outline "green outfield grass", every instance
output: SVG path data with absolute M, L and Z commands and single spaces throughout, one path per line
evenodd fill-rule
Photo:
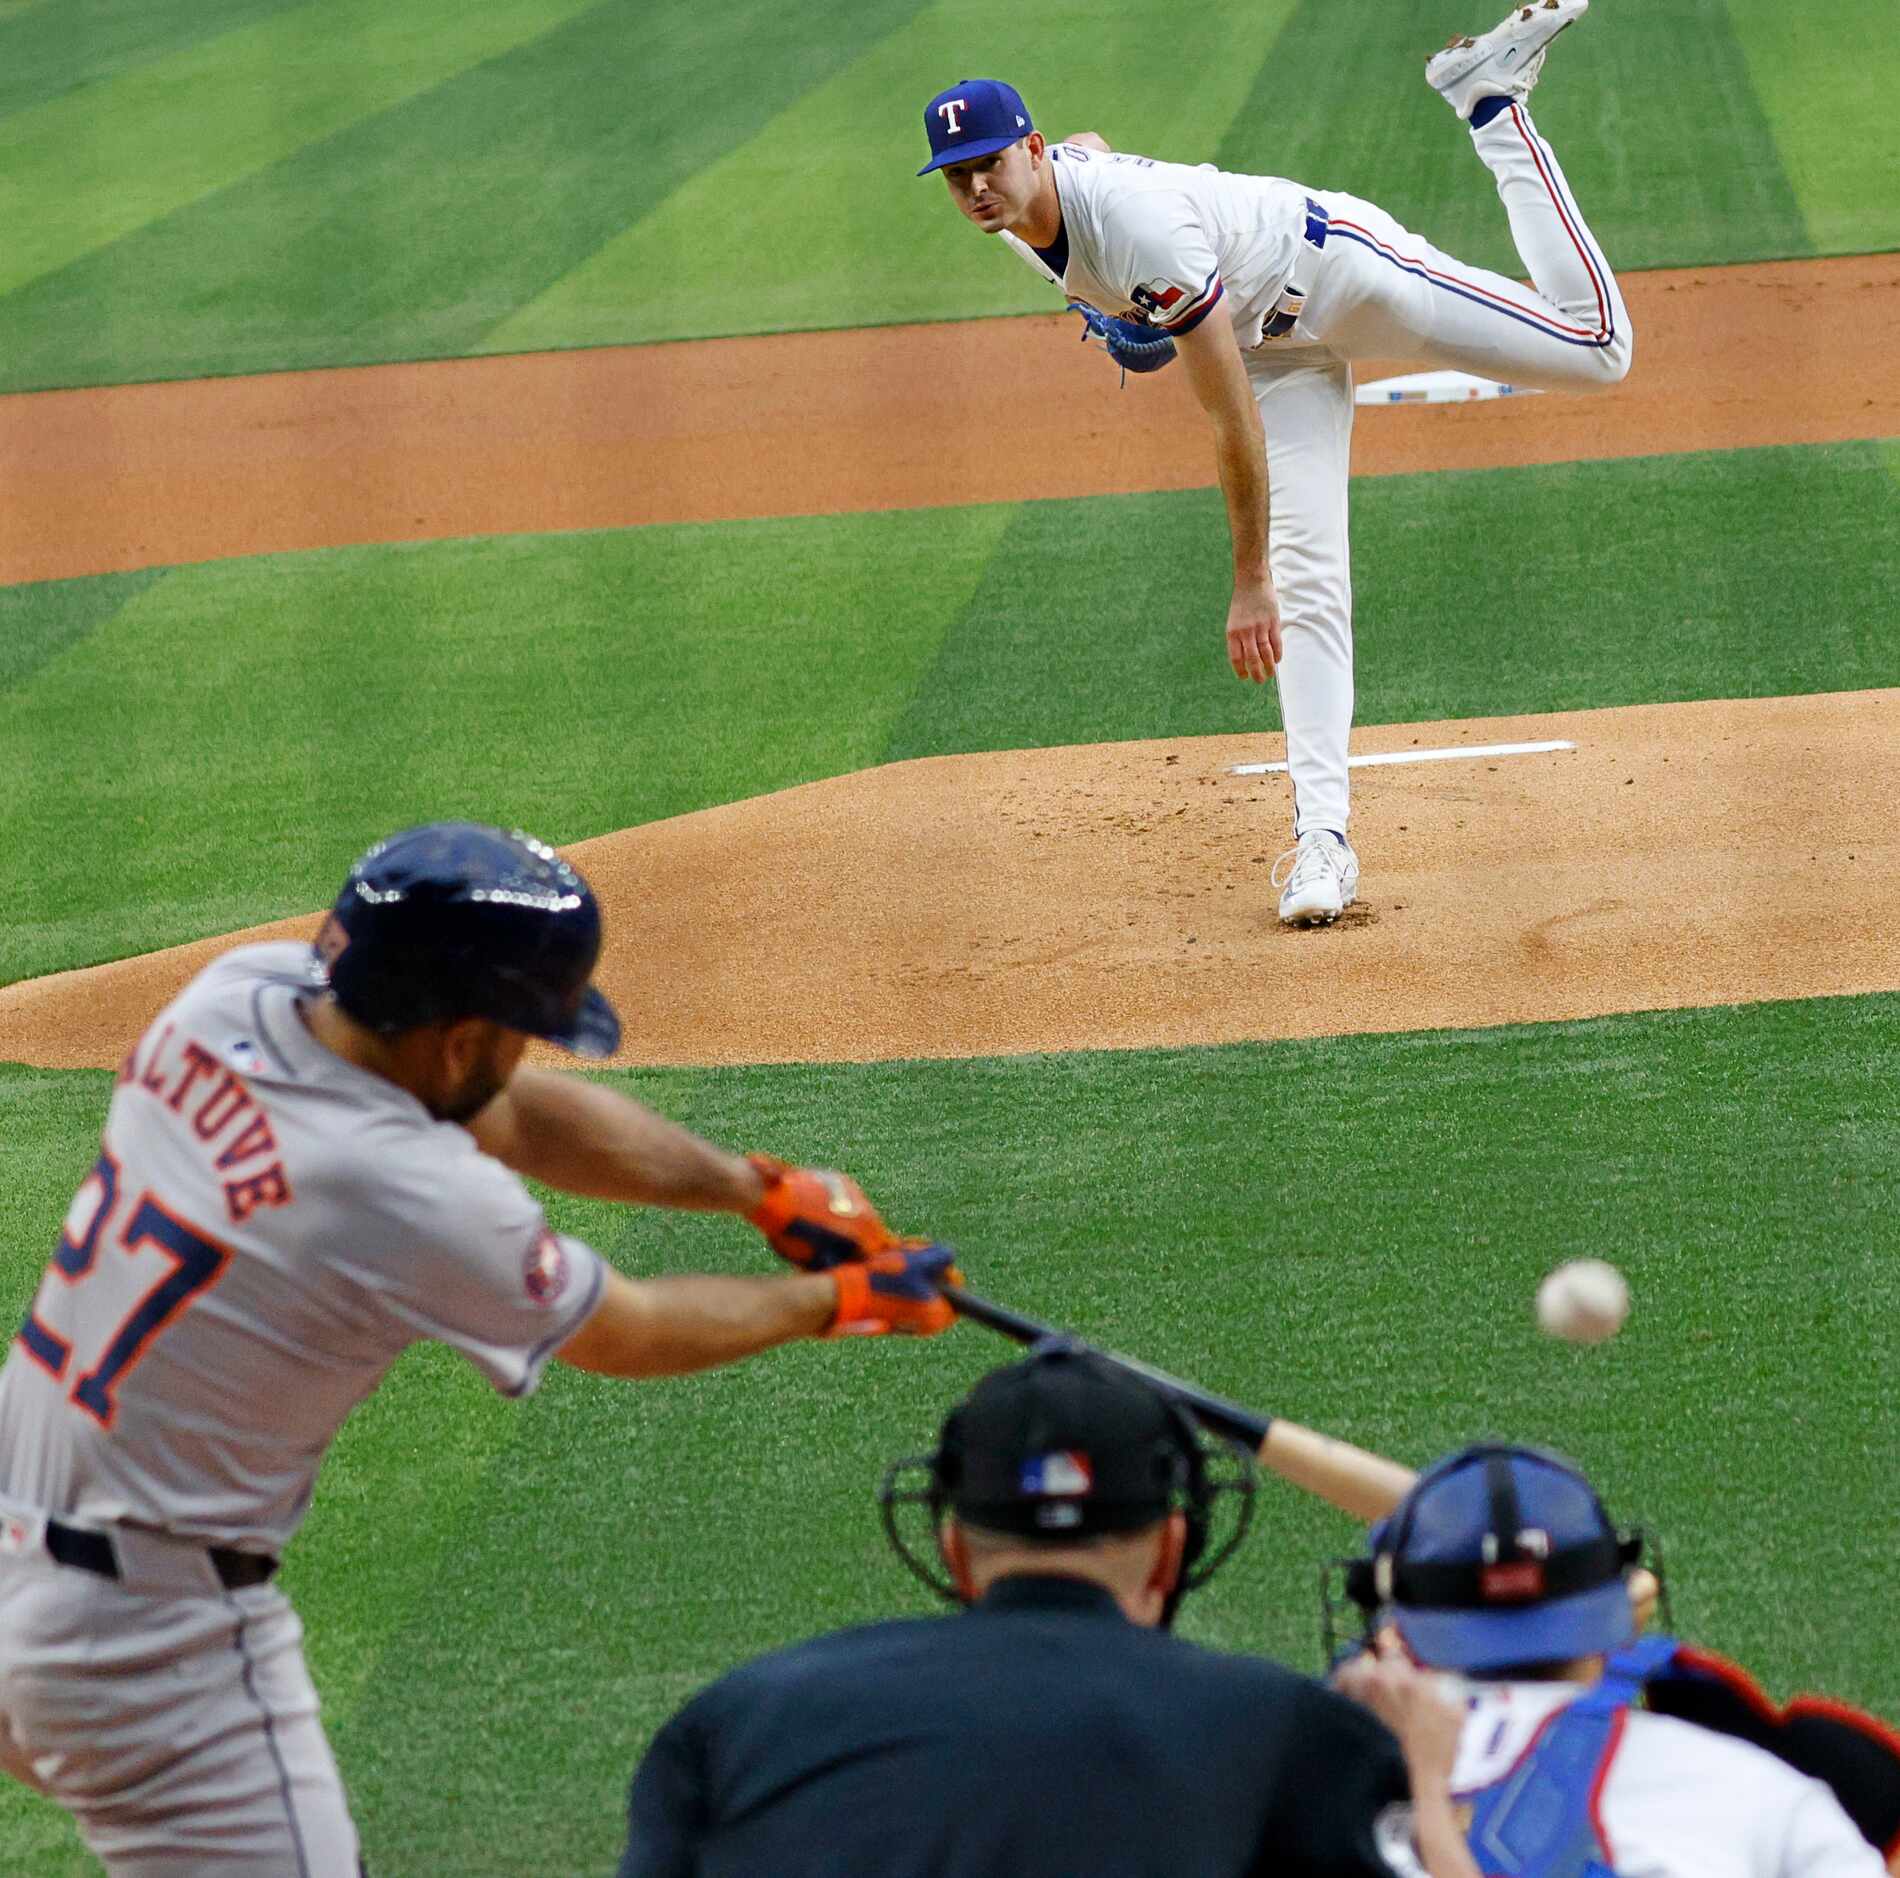
M 1721 0 L 1686 0 L 1663 8 L 1609 1 L 1554 48 L 1533 102 L 1538 127 L 1557 150 L 1578 205 L 1617 270 L 1818 253 L 1787 172 L 1792 153 L 1753 89 L 1747 61 Z M 1440 99 L 1420 81 L 1421 57 L 1451 33 L 1493 23 L 1494 7 L 1464 21 L 1437 1 L 1380 11 L 1376 33 L 1360 28 L 1349 56 L 1342 56 L 1340 12 L 1322 0 L 1309 0 L 1255 78 L 1253 93 L 1210 154 L 1223 168 L 1285 175 L 1372 199 L 1451 254 L 1517 276 L 1524 274 L 1491 180 Z M 1867 232 L 1841 246 L 1880 247 L 1900 233 L 1900 217 L 1872 205 L 1867 187 L 1831 168 L 1813 194 L 1813 206 L 1838 205 L 1837 236 L 1850 226 Z M 1826 80 L 1790 47 L 1782 96 L 1791 113 Z M 1395 29 L 1407 15 L 1418 24 L 1408 37 Z M 1800 129 L 1828 145 L 1818 122 Z M 1868 99 L 1867 122 L 1885 121 Z
M 1006 52 L 977 0 L 820 0 L 792 12 L 752 0 L 710 9 L 685 0 L 413 0 L 394 11 L 371 0 L 90 0 L 0 13 L 0 390 L 1043 309 L 1050 292 L 952 215 L 935 180 L 919 181 L 921 103 L 942 83 L 1002 60 L 1047 129 L 1099 128 L 1121 147 L 1281 175 L 1374 198 L 1455 253 L 1518 271 L 1492 187 L 1419 75 L 1423 53 L 1490 20 L 1448 0 L 1399 0 L 1348 21 L 1329 0 L 1221 0 L 1173 18 L 1159 58 L 1153 9 L 1135 0 L 1055 0 L 1011 20 Z M 1796 14 L 1763 0 L 1694 0 L 1664 8 L 1606 5 L 1558 50 L 1536 105 L 1598 236 L 1619 268 L 1879 249 L 1900 243 L 1900 136 L 1886 103 L 1900 87 L 1900 46 L 1873 0 L 1830 0 Z
M 902 756 L 1278 727 L 1272 695 L 1237 686 L 1223 659 L 1227 556 L 1219 497 L 1207 491 L 911 513 L 769 521 L 322 552 L 0 591 L 0 849 L 15 857 L 9 921 L 0 935 L 0 983 L 216 932 L 324 904 L 355 853 L 390 826 L 454 812 L 517 823 L 562 842 Z M 1900 494 L 1891 447 L 1848 445 L 1359 482 L 1354 495 L 1361 724 L 1900 684 L 1889 597 L 1900 582 Z
M 1811 0 L 1794 10 L 1777 0 L 1726 0 L 1733 35 L 1746 61 L 1748 79 L 1775 137 L 1782 169 L 1817 252 L 1900 246 L 1900 116 L 1891 107 L 1900 68 L 1900 46 L 1891 32 L 1868 31 L 1869 17 L 1861 0 Z
M 848 1161 L 900 1219 L 951 1236 L 986 1290 L 1242 1397 L 1413 1461 L 1487 1433 L 1550 1440 L 1586 1461 L 1619 1517 L 1653 1523 L 1668 1539 L 1681 1627 L 1789 1691 L 1797 1684 L 1900 1710 L 1900 1650 L 1864 1614 L 1879 1607 L 1893 1520 L 1867 1482 L 1900 1436 L 1890 1379 L 1900 1350 L 1900 1122 L 1887 1095 L 1900 1071 L 1900 997 L 1607 1019 L 1579 1024 L 1206 1050 L 922 1064 L 666 1074 L 614 1079 L 720 1139 Z M 560 1372 L 526 1405 L 506 1405 L 445 1352 L 413 1354 L 345 1432 L 287 1573 L 375 1871 L 598 1871 L 612 1862 L 625 1783 L 647 1732 L 693 1688 L 746 1654 L 822 1627 L 926 1606 L 882 1546 L 871 1496 L 885 1461 L 927 1446 L 940 1411 L 1007 1348 L 967 1328 L 929 1347 L 803 1347 L 697 1380 L 626 1387 Z M 0 1297 L 21 1311 L 96 1139 L 107 1076 L 0 1071 Z M 1314 1665 L 1317 1562 L 1355 1541 L 1350 1523 L 1276 1485 L 1265 1490 L 1258 1533 L 1229 1574 L 1188 1607 L 1187 1634 Z M 555 1214 L 634 1272 L 759 1269 L 764 1249 L 742 1227 L 561 1202 Z M 1575 1352 L 1536 1336 L 1528 1301 L 1547 1265 L 1585 1252 L 1616 1257 L 1638 1301 L 1628 1332 L 1609 1350 Z M 46 1872 L 67 1832 L 47 1809 L 0 1785 L 0 1868 Z

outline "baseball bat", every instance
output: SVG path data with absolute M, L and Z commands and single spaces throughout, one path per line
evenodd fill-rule
M 1280 1418 L 1263 1415 L 1141 1361 L 1073 1339 L 1084 1347 L 1141 1377 L 1184 1407 L 1212 1432 L 1251 1447 L 1261 1465 L 1368 1524 L 1389 1514 L 1416 1480 L 1413 1471 L 1370 1452 Z M 955 1312 L 1024 1345 L 1069 1333 L 953 1284 L 943 1294 Z
M 1273 1420 L 1134 1358 L 1113 1352 L 1094 1350 L 1122 1368 L 1140 1376 L 1189 1410 L 1211 1431 L 1256 1449 L 1267 1437 Z M 943 1292 L 954 1311 L 1019 1343 L 1032 1344 L 1048 1337 L 1067 1335 L 1048 1325 L 954 1285 Z
M 1078 1343 L 1150 1382 L 1185 1407 L 1213 1432 L 1253 1447 L 1261 1466 L 1368 1524 L 1388 1516 L 1416 1481 L 1415 1471 L 1361 1448 L 1281 1418 L 1262 1415 L 1143 1362 L 1075 1339 Z M 1068 1333 L 953 1284 L 943 1291 L 954 1312 L 1025 1345 Z M 1630 1576 L 1629 1587 L 1639 1629 L 1647 1626 L 1656 1609 L 1661 1588 L 1653 1572 L 1641 1566 Z

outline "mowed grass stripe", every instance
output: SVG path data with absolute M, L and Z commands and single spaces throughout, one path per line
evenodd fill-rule
M 216 0 L 211 10 L 87 3 L 0 16 L 25 58 L 0 70 L 7 253 L 0 257 L 0 390 L 799 326 L 838 326 L 1042 308 L 1049 294 L 951 215 L 936 184 L 915 182 L 919 103 L 942 78 L 984 64 L 993 31 L 972 0 L 824 0 L 795 18 L 753 0 L 711 12 L 682 0 L 512 0 L 472 10 L 432 0 L 391 13 L 360 0 Z M 1894 240 L 1893 193 L 1869 185 L 1895 166 L 1884 17 L 1862 0 L 1827 0 L 1826 31 L 1800 37 L 1758 0 L 1690 0 L 1678 8 L 1602 11 L 1560 47 L 1536 104 L 1607 252 L 1620 267 L 1875 248 Z M 1315 0 L 1197 8 L 1164 61 L 1152 59 L 1153 19 L 1129 0 L 1065 1 L 1015 25 L 1006 64 L 1050 129 L 1096 125 L 1124 148 L 1275 173 L 1372 197 L 1466 259 L 1517 270 L 1501 213 L 1457 126 L 1419 80 L 1421 57 L 1454 29 L 1482 25 L 1434 0 L 1403 0 L 1348 32 Z
M 1886 596 L 1900 573 L 1900 503 L 1880 447 L 1861 444 L 1372 479 L 1353 486 L 1357 723 L 1364 725 L 1734 696 L 1753 697 L 1889 685 L 1900 679 Z M 1000 749 L 1280 726 L 1274 692 L 1238 685 L 1226 664 L 1222 633 L 1230 581 L 1224 511 L 1215 491 L 1023 505 L 997 549 L 994 576 L 981 583 L 887 747 L 890 759 L 954 749 Z
M 0 700 L 0 844 L 17 858 L 0 982 L 141 951 L 323 904 L 360 848 L 405 820 L 472 813 L 571 840 L 903 756 L 1279 727 L 1273 692 L 1238 685 L 1223 658 L 1228 556 L 1219 496 L 1205 492 L 335 551 L 175 570 Z M 1354 490 L 1360 724 L 1733 696 L 1769 696 L 1900 684 L 1888 597 L 1900 581 L 1900 495 L 1882 446 L 1848 445 L 1367 480 Z M 89 582 L 16 589 L 22 630 L 56 638 Z
M 1900 91 L 1900 41 L 1887 22 L 1871 17 L 1862 0 L 1815 0 L 1794 10 L 1775 0 L 1726 0 L 1731 33 L 1743 53 L 1751 80 L 1816 252 L 1875 251 L 1900 246 L 1900 116 L 1892 107 Z
M 1682 1631 L 1745 1662 L 1781 1694 L 1802 1686 L 1900 1711 L 1900 1650 L 1859 1618 L 1880 1596 L 1880 1516 L 1867 1502 L 1867 1463 L 1900 1435 L 1888 1378 L 1900 1353 L 1900 1122 L 1887 1095 L 1900 1068 L 1900 997 L 1875 997 L 1613 1018 L 1585 1023 L 1192 1051 L 650 1075 L 616 1080 L 717 1139 L 852 1166 L 898 1222 L 948 1236 L 989 1293 L 1257 1403 L 1414 1462 L 1486 1434 L 1550 1441 L 1584 1460 L 1619 1518 L 1653 1524 L 1667 1540 Z M 410 1358 L 335 1456 L 287 1573 L 375 1869 L 499 1872 L 606 1869 L 617 1845 L 625 1780 L 648 1733 L 690 1689 L 748 1654 L 824 1626 L 928 1607 L 883 1549 L 872 1496 L 886 1461 L 927 1447 L 944 1407 L 1010 1349 L 969 1329 L 924 1347 L 802 1347 L 704 1378 L 622 1387 L 559 1371 L 529 1404 L 493 1405 L 454 1358 Z M 107 1077 L 0 1072 L 0 1191 L 13 1191 L 0 1252 L 8 1309 L 22 1309 L 95 1138 Z M 1184 1618 L 1187 1635 L 1315 1666 L 1314 1568 L 1359 1536 L 1344 1518 L 1270 1483 L 1252 1544 Z M 769 1269 L 757 1239 L 729 1220 L 678 1218 L 561 1200 L 554 1213 L 633 1272 Z M 1617 1344 L 1579 1352 L 1536 1335 L 1529 1300 L 1544 1269 L 1585 1253 L 1612 1257 L 1630 1274 L 1637 1309 Z
M 4 294 L 294 152 L 519 44 L 591 5 L 595 0 L 494 0 L 475 8 L 454 0 L 413 0 L 393 10 L 382 0 L 325 0 L 272 14 L 206 41 L 191 44 L 0 120 L 0 223 L 11 231 L 0 253 L 0 294 Z
M 1619 269 L 1797 256 L 1816 251 L 1722 0 L 1685 0 L 1666 7 L 1602 6 L 1554 44 L 1532 104 L 1539 126 L 1558 154 L 1579 205 L 1613 266 Z M 1182 154 L 1213 157 L 1224 168 L 1284 175 L 1371 199 L 1440 247 L 1473 264 L 1523 275 L 1492 177 L 1469 148 L 1467 131 L 1423 80 L 1424 59 L 1454 33 L 1488 29 L 1497 10 L 1456 0 L 1399 0 L 1344 36 L 1338 9 L 1326 0 L 1304 0 L 1217 149 Z M 1888 210 L 1864 187 L 1842 194 L 1843 226 L 1884 224 Z M 1887 117 L 1869 94 L 1859 117 L 1852 104 L 1841 116 L 1884 138 Z M 1805 44 L 1794 70 L 1815 69 Z
M 53 658 L 115 616 L 128 602 L 166 576 L 163 569 L 0 589 L 0 694 L 25 685 Z
M 395 825 L 459 814 L 524 827 L 561 842 L 875 763 L 950 624 L 962 614 L 1011 512 L 998 507 L 805 523 L 778 521 L 344 551 L 185 568 L 143 592 L 0 701 L 0 843 L 21 858 L 0 947 L 0 983 L 327 903 L 355 855 Z M 29 587 L 50 635 L 93 583 Z
M 33 0 L 27 4 L 0 5 L 0 117 L 99 83 L 309 0 Z
M 612 0 L 550 16 L 549 30 L 378 109 L 0 302 L 0 387 L 165 378 L 457 353 L 596 251 L 665 196 L 908 15 L 904 0 L 827 0 L 793 11 L 758 0 L 709 10 L 695 0 Z M 629 305 L 682 305 L 667 264 L 627 286 Z
M 1249 76 L 1268 54 L 1293 0 L 1187 10 L 1171 22 L 1168 58 L 1150 58 L 1154 14 L 1138 0 L 1058 0 L 1012 22 L 1005 71 L 996 71 L 993 13 L 978 0 L 939 0 L 807 95 L 794 97 L 753 138 L 678 187 L 588 262 L 487 334 L 482 350 L 507 351 L 589 343 L 856 325 L 1052 308 L 1052 289 L 954 213 L 940 179 L 913 176 L 928 152 L 920 115 L 931 94 L 978 69 L 1018 84 L 1039 127 L 1053 136 L 1099 125 L 1127 147 L 1206 141 L 1239 105 Z

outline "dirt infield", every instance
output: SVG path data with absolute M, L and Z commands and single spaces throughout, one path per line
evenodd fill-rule
M 1053 316 L 326 371 L 0 397 L 0 477 L 9 510 L 0 537 L 0 584 L 344 544 L 1127 492 L 1212 483 L 1212 449 L 1179 372 L 1117 386 L 1104 356 L 1079 345 L 1074 317 Z M 1642 273 L 1623 277 L 1637 338 L 1636 367 L 1623 387 L 1592 397 L 1538 397 L 1465 408 L 1364 411 L 1354 445 L 1356 474 L 1479 467 L 1900 435 L 1900 255 Z
M 1278 926 L 1269 876 L 1287 806 L 1284 778 L 1231 776 L 1272 740 L 1239 735 L 908 761 L 598 838 L 568 850 L 602 893 L 610 938 L 600 977 L 626 1019 L 625 1064 L 856 1060 L 1193 1044 L 1570 1018 L 1620 1011 L 1900 989 L 1900 831 L 1865 812 L 1889 794 L 1900 690 L 1735 703 L 1701 703 L 1363 730 L 1357 753 L 1569 738 L 1575 751 L 1358 770 L 1354 830 L 1365 865 L 1362 902 L 1334 929 L 1298 933 Z M 59 1067 L 116 1064 L 153 1011 L 230 938 L 0 989 L 0 1057 Z M 258 929 L 254 936 L 310 936 L 315 916 Z

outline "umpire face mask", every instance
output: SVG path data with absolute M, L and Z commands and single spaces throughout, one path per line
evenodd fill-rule
M 1165 1601 L 1160 1623 L 1170 1625 L 1184 1594 L 1206 1582 L 1238 1546 L 1252 1517 L 1253 1457 L 1223 1442 L 1211 1450 L 1187 1413 L 1144 1381 L 1104 1357 L 1066 1341 L 1052 1339 L 1024 1360 L 988 1375 L 946 1419 L 935 1454 L 896 1461 L 887 1471 L 879 1495 L 886 1535 L 902 1561 L 923 1582 L 950 1602 L 965 1602 L 954 1583 L 929 1561 L 946 1512 L 967 1525 L 1054 1551 L 1066 1543 L 1141 1532 L 1181 1511 L 1187 1528 L 1180 1569 Z M 1217 1503 L 1224 1492 L 1234 1495 L 1234 1526 L 1210 1554 L 1209 1543 Z M 929 1518 L 913 1541 L 902 1529 L 902 1511 L 921 1506 Z

